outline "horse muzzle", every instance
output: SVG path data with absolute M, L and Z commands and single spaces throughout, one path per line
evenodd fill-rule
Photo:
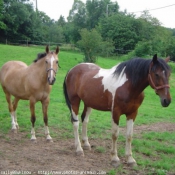
M 48 77 L 48 81 L 49 85 L 53 85 L 55 83 L 56 79 L 55 77 L 51 79 L 52 78 Z
M 161 105 L 164 107 L 168 107 L 171 102 L 171 98 L 167 99 L 163 98 L 159 99 L 161 100 Z

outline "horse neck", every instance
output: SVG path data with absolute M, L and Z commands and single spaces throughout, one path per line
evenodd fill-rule
M 47 83 L 47 76 L 45 63 L 45 59 L 43 58 L 41 59 L 36 62 L 35 62 L 29 66 L 29 68 L 32 73 L 34 77 L 39 79 L 39 81 L 46 83 Z
M 149 70 L 149 66 L 146 67 L 147 71 L 146 70 L 147 73 L 146 74 L 142 74 L 139 80 L 138 82 L 137 80 L 137 83 L 133 85 L 131 82 L 132 92 L 136 92 L 132 94 L 138 95 L 143 92 L 146 87 L 149 86 L 148 75 Z
M 148 77 L 144 77 L 144 80 L 140 82 L 139 82 L 134 86 L 132 86 L 132 88 L 133 90 L 131 91 L 136 93 L 132 93 L 137 96 L 138 95 L 142 93 L 147 86 L 148 88 L 149 82 L 148 81 Z

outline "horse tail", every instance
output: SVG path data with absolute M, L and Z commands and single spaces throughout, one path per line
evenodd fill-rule
M 63 87 L 64 95 L 66 102 L 67 105 L 70 111 L 71 115 L 71 120 L 72 124 L 73 122 L 77 122 L 79 120 L 75 120 L 72 115 L 71 104 L 70 100 L 69 99 L 67 91 L 66 81 L 67 75 L 64 80 Z
M 68 96 L 66 84 L 66 79 L 67 75 L 64 80 L 63 87 L 64 95 L 66 102 L 67 105 L 71 113 L 71 103 Z

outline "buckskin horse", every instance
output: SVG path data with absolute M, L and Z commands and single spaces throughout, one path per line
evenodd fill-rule
M 169 89 L 170 68 L 167 63 L 169 60 L 169 56 L 165 60 L 157 58 L 157 54 L 155 54 L 152 59 L 135 58 L 121 63 L 109 69 L 104 69 L 92 63 L 81 63 L 70 69 L 65 78 L 63 85 L 65 99 L 71 113 L 71 120 L 73 124 L 75 140 L 76 154 L 79 155 L 84 155 L 82 147 L 86 149 L 91 149 L 88 139 L 87 132 L 87 126 L 91 109 L 94 109 L 104 111 L 111 111 L 112 119 L 112 140 L 111 161 L 112 165 L 117 167 L 120 163 L 120 159 L 118 158 L 116 141 L 119 135 L 119 119 L 122 114 L 126 114 L 126 147 L 125 152 L 128 164 L 133 165 L 137 165 L 135 160 L 132 155 L 131 143 L 133 134 L 133 126 L 137 115 L 138 109 L 144 98 L 143 90 L 149 85 L 154 89 L 157 95 L 159 95 L 162 107 L 167 107 L 171 103 L 171 99 Z M 79 125 L 78 114 L 80 102 L 82 100 L 84 104 L 84 109 L 81 116 L 82 122 L 82 146 L 81 145 L 78 133 Z
M 0 82 L 8 103 L 8 106 L 12 121 L 12 129 L 15 133 L 19 127 L 17 121 L 16 108 L 20 99 L 25 100 L 30 100 L 31 121 L 32 125 L 31 136 L 31 141 L 36 141 L 34 126 L 36 118 L 35 113 L 35 102 L 41 101 L 42 105 L 43 117 L 45 125 L 45 132 L 47 141 L 52 141 L 49 131 L 48 124 L 48 116 L 47 112 L 50 99 L 49 100 L 49 96 L 51 89 L 52 85 L 54 84 L 55 80 L 56 73 L 58 69 L 58 58 L 59 48 L 57 47 L 55 52 L 50 52 L 48 46 L 46 46 L 45 53 L 40 53 L 30 66 L 27 66 L 24 62 L 18 61 L 9 61 L 5 63 L 2 67 L 0 71 Z M 11 101 L 11 96 L 14 96 L 14 102 Z

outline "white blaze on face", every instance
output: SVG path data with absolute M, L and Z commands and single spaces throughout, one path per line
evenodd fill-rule
M 51 78 L 53 79 L 54 78 L 53 75 L 54 75 L 53 72 L 53 63 L 55 59 L 52 55 L 51 60 Z
M 100 69 L 99 72 L 92 78 L 98 78 L 103 77 L 102 82 L 103 87 L 104 85 L 104 91 L 107 90 L 110 92 L 111 92 L 113 100 L 112 98 L 112 110 L 113 108 L 115 94 L 117 89 L 123 85 L 128 79 L 126 78 L 126 74 L 124 73 L 125 67 L 123 69 L 120 74 L 116 75 L 113 74 L 119 64 L 118 65 L 113 67 L 110 69 Z

